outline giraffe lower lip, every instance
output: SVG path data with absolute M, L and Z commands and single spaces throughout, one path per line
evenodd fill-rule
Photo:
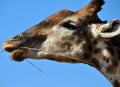
M 12 60 L 18 61 L 19 62 L 23 61 L 26 57 L 22 56 L 27 53 L 25 53 L 26 51 L 22 49 L 16 49 L 11 52 L 11 56 L 10 56 Z

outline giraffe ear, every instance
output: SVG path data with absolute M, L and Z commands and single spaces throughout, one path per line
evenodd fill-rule
M 114 37 L 118 35 L 120 35 L 120 20 L 112 20 L 112 21 L 106 24 L 104 24 L 106 25 L 102 27 L 102 31 L 100 32 L 100 36 L 105 38 L 109 38 Z

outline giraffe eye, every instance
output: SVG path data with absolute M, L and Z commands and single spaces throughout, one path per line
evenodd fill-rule
M 67 22 L 63 24 L 63 27 L 68 28 L 66 29 L 72 30 L 77 29 L 76 25 L 74 23 L 70 22 Z

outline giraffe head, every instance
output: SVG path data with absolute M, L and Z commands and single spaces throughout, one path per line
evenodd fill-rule
M 74 11 L 64 10 L 60 11 L 53 15 L 49 17 L 40 23 L 23 32 L 4 42 L 3 47 L 5 50 L 11 53 L 11 58 L 14 60 L 18 61 L 22 61 L 27 58 L 40 59 L 44 59 L 55 60 L 61 62 L 66 62 L 75 63 L 82 62 L 93 66 L 100 70 L 109 80 L 115 87 L 119 87 L 120 83 L 120 74 L 119 76 L 120 70 L 120 63 L 119 59 L 120 55 L 120 42 L 118 38 L 120 38 L 120 20 L 113 20 L 109 22 L 101 21 L 97 15 L 97 13 L 101 10 L 101 6 L 104 4 L 104 0 L 92 0 L 87 6 L 77 11 L 73 12 Z M 113 47 L 116 49 L 111 49 L 111 47 Z M 115 53 L 113 52 L 116 51 Z
M 44 21 L 36 25 L 22 33 L 17 35 L 14 37 L 6 41 L 3 45 L 3 47 L 6 51 L 11 52 L 11 57 L 12 59 L 17 61 L 21 61 L 27 58 L 31 58 L 35 57 L 38 59 L 44 58 L 52 60 L 55 60 L 63 62 L 70 62 L 74 63 L 79 62 L 85 62 L 93 55 L 94 45 L 97 41 L 102 41 L 107 38 L 111 38 L 116 36 L 119 35 L 120 30 L 119 25 L 120 25 L 120 21 L 118 20 L 114 20 L 108 23 L 101 21 L 97 15 L 97 13 L 101 10 L 101 6 L 104 4 L 103 0 L 92 0 L 87 6 L 77 11 L 73 12 L 74 11 L 64 10 L 60 11 L 44 20 Z M 61 55 L 58 57 L 53 54 Z M 34 51 L 30 51 L 33 50 L 34 48 Z

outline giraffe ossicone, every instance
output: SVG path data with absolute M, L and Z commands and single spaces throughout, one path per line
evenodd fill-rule
M 4 42 L 3 47 L 5 50 L 11 53 L 11 58 L 16 61 L 22 61 L 27 58 L 36 59 L 46 59 L 53 60 L 61 62 L 76 63 L 84 63 L 94 67 L 100 71 L 113 85 L 115 87 L 120 87 L 120 35 L 120 20 L 113 20 L 109 22 L 103 21 L 97 16 L 97 13 L 101 10 L 101 6 L 104 4 L 104 0 L 92 0 L 88 5 L 83 8 L 79 10 L 74 12 L 69 10 L 64 10 L 60 11 L 49 17 L 40 23 L 27 30 L 23 32 Z

